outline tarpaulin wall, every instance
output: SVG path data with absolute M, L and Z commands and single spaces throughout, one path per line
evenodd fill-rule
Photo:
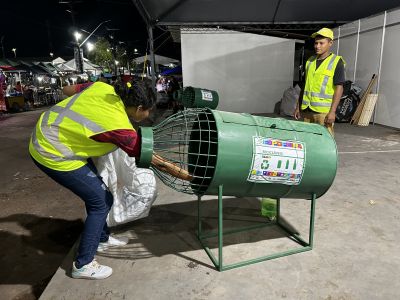
M 378 80 L 372 92 L 379 94 L 374 119 L 376 123 L 396 128 L 400 128 L 400 67 L 400 27 L 400 9 L 384 12 L 378 15 L 362 19 L 346 24 L 335 29 L 335 43 L 334 52 L 343 56 L 347 63 L 346 70 L 346 75 L 348 79 L 354 81 L 356 84 L 365 89 L 370 81 L 372 74 L 378 74 Z
M 294 55 L 295 41 L 286 39 L 239 32 L 225 31 L 216 31 L 181 29 L 183 85 L 188 86 L 201 87 L 218 91 L 220 98 L 220 103 L 217 109 L 235 112 L 262 113 L 270 113 L 274 111 L 275 104 L 281 99 L 284 90 L 293 85 Z

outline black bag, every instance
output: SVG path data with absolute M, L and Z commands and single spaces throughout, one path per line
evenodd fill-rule
M 354 93 L 350 92 L 349 95 L 342 97 L 336 110 L 336 122 L 350 122 L 351 119 L 360 101 L 360 99 L 358 95 Z
M 345 81 L 343 85 L 343 92 L 342 97 L 350 95 L 352 93 L 353 83 L 352 81 L 348 80 L 349 81 Z
M 338 106 L 336 110 L 336 122 L 350 122 L 350 121 L 358 106 L 360 101 L 360 96 L 361 90 L 358 86 L 354 85 L 352 81 L 346 81 L 343 85 L 343 94 Z

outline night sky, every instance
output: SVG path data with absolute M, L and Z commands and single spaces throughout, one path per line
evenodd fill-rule
M 4 36 L 3 44 L 7 58 L 13 58 L 14 54 L 11 49 L 16 47 L 17 57 L 47 57 L 51 51 L 56 56 L 73 56 L 72 42 L 74 41 L 73 31 L 73 22 L 71 14 L 65 10 L 71 10 L 70 4 L 60 4 L 60 2 L 69 2 L 65 0 L 42 0 L 38 1 L 18 0 L 1 0 L 0 37 Z M 105 24 L 96 32 L 96 36 L 104 36 L 111 32 L 105 28 L 120 30 L 113 30 L 116 40 L 121 41 L 132 48 L 137 48 L 140 54 L 144 55 L 147 44 L 147 32 L 145 23 L 136 9 L 131 0 L 84 0 L 80 1 L 68 1 L 74 2 L 73 7 L 76 28 L 91 32 L 100 22 L 111 19 L 111 22 Z M 175 58 L 179 58 L 179 44 L 173 44 L 170 38 L 157 52 L 163 55 L 168 55 Z M 155 37 L 162 32 L 156 30 Z M 82 30 L 83 38 L 88 35 Z M 95 37 L 89 40 L 95 43 Z

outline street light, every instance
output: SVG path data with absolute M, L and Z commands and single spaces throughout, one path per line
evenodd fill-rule
M 16 48 L 12 48 L 12 52 L 14 52 L 14 56 L 16 59 L 16 51 L 17 49 Z
M 89 38 L 96 32 L 99 27 L 105 23 L 109 22 L 112 20 L 107 20 L 102 22 L 86 37 L 86 39 L 78 46 L 82 47 Z
M 82 52 L 80 46 L 79 41 L 82 36 L 82 34 L 75 30 L 74 35 L 76 42 L 76 44 L 74 48 L 74 52 L 76 69 L 81 75 L 83 72 L 83 65 Z
M 94 33 L 102 24 L 106 23 L 111 21 L 112 20 L 108 20 L 101 22 L 83 41 L 81 44 L 79 44 L 79 40 L 82 36 L 82 34 L 77 31 L 74 34 L 76 41 L 76 48 L 75 63 L 80 73 L 83 73 L 83 56 L 81 52 L 81 48 L 85 43 Z
M 79 41 L 82 36 L 82 34 L 77 31 L 75 31 L 74 34 L 76 41 L 76 42 L 80 42 Z
M 87 48 L 88 52 L 92 51 L 94 48 L 95 47 L 94 44 L 90 43 L 92 42 L 87 42 Z
M 115 70 L 115 74 L 116 76 L 119 70 L 118 65 L 119 65 L 119 61 L 115 60 L 114 63 L 115 61 L 115 68 L 114 72 Z
M 50 52 L 50 57 L 53 58 L 54 54 L 55 53 Z

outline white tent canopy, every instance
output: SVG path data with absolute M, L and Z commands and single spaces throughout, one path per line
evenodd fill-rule
M 61 64 L 66 62 L 63 58 L 59 57 L 58 57 L 52 61 L 53 66 L 54 65 Z
M 66 62 L 65 61 L 58 64 L 55 64 L 55 66 L 64 71 L 76 71 L 75 59 L 72 59 Z M 95 64 L 90 62 L 88 59 L 84 58 L 83 59 L 83 69 L 84 71 L 88 71 L 101 72 L 102 70 L 103 69 L 99 66 Z
M 154 56 L 155 58 L 155 64 L 162 65 L 176 64 L 179 63 L 179 60 L 155 54 Z M 147 55 L 139 57 L 135 59 L 135 62 L 139 64 L 144 62 L 146 60 L 150 61 L 151 56 L 148 54 Z

